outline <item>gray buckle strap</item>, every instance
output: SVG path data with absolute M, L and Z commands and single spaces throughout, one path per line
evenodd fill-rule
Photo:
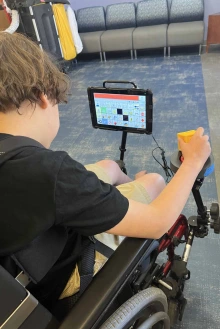
M 29 316 L 34 310 L 37 307 L 38 303 L 38 302 L 26 289 L 27 295 L 26 297 L 21 303 L 8 318 L 0 327 L 0 329 L 18 329 L 22 324 Z
M 25 288 L 30 282 L 30 280 L 28 276 L 22 271 L 23 272 L 21 272 L 17 275 L 16 280 L 17 281 Z

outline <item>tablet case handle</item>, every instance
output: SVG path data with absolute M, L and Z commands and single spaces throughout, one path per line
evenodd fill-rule
M 129 84 L 133 85 L 134 88 L 137 89 L 137 85 L 133 82 L 129 81 L 118 81 L 110 80 L 108 81 L 104 81 L 103 84 L 103 88 L 107 88 L 106 87 L 107 82 L 109 84 L 116 84 L 114 83 L 123 84 Z

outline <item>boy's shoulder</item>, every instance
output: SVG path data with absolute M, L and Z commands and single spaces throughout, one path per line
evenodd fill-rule
M 15 166 L 24 167 L 29 171 L 31 168 L 31 171 L 36 172 L 37 175 L 45 173 L 49 175 L 57 175 L 66 157 L 70 158 L 66 151 L 60 151 L 43 148 L 35 147 L 31 146 L 27 146 L 22 148 L 18 154 L 14 158 L 15 162 Z M 75 162 L 72 158 L 71 161 Z
M 46 171 L 49 173 L 56 173 L 66 157 L 70 158 L 66 151 L 59 151 L 48 149 L 35 140 L 21 136 L 12 136 L 0 133 L 0 167 L 5 168 L 12 169 L 17 170 L 15 169 L 23 168 L 24 174 L 25 172 L 36 171 L 37 174 L 41 171 Z M 73 164 L 75 161 L 72 158 Z
M 9 135 L 8 141 L 10 146 L 12 146 L 10 151 L 8 147 L 8 151 L 0 153 L 0 176 L 9 179 L 10 176 L 13 181 L 13 185 L 16 181 L 18 186 L 22 181 L 27 183 L 31 181 L 33 185 L 37 186 L 47 184 L 47 189 L 53 189 L 56 185 L 58 181 L 64 184 L 70 184 L 70 180 L 72 185 L 76 184 L 75 178 L 77 177 L 77 182 L 84 182 L 89 173 L 83 165 L 74 159 L 65 151 L 63 151 L 48 149 L 36 141 L 25 137 L 17 136 L 18 137 L 12 136 L 11 143 Z M 2 146 L 1 139 L 3 134 L 0 134 L 0 151 L 5 149 L 3 144 Z M 15 144 L 13 141 L 14 138 Z

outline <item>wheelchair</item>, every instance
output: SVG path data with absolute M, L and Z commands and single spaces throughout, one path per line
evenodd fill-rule
M 220 234 L 219 204 L 213 203 L 209 211 L 204 205 L 199 191 L 206 177 L 214 168 L 210 157 L 196 180 L 192 191 L 197 207 L 197 215 L 189 217 L 188 221 L 184 215 L 180 215 L 176 222 L 168 232 L 159 241 L 143 239 L 126 238 L 120 245 L 97 275 L 93 279 L 89 286 L 61 323 L 24 288 L 27 284 L 26 277 L 23 273 L 14 278 L 0 265 L 0 329 L 6 329 L 114 329 L 168 329 L 174 326 L 177 321 L 182 320 L 187 301 L 184 295 L 184 288 L 186 281 L 190 279 L 190 271 L 186 268 L 194 238 L 205 238 L 208 234 L 208 226 L 214 229 L 215 234 Z M 171 158 L 171 169 L 175 173 L 181 164 L 179 152 L 175 152 Z M 162 266 L 157 263 L 158 254 L 167 250 L 168 259 Z M 181 244 L 186 245 L 182 256 L 176 255 L 175 250 Z M 124 161 L 120 160 L 122 165 Z M 126 171 L 125 167 L 121 169 Z

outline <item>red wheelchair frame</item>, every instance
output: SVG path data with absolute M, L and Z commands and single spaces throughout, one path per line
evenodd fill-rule
M 214 170 L 214 166 L 211 156 L 207 161 L 195 182 L 193 186 L 192 191 L 197 207 L 197 216 L 191 216 L 188 220 L 184 215 L 180 215 L 177 220 L 167 233 L 160 239 L 158 248 L 152 253 L 152 259 L 146 271 L 140 275 L 137 281 L 132 285 L 135 292 L 147 288 L 152 285 L 159 287 L 166 294 L 168 301 L 169 311 L 168 313 L 170 318 L 171 326 L 175 324 L 179 319 L 181 322 L 187 302 L 183 294 L 185 283 L 185 281 L 190 279 L 190 272 L 187 268 L 187 264 L 194 239 L 194 237 L 203 238 L 208 235 L 208 226 L 214 229 L 215 234 L 220 234 L 220 227 L 219 206 L 216 202 L 212 204 L 209 211 L 204 205 L 199 191 L 202 185 L 203 185 L 204 177 L 209 175 Z M 122 137 L 121 145 L 119 149 L 121 153 L 120 159 L 117 163 L 125 174 L 128 174 L 123 161 L 126 148 L 126 142 L 127 132 L 123 132 Z M 171 168 L 174 173 L 178 170 L 182 162 L 181 152 L 176 151 L 171 158 Z M 159 254 L 165 251 L 167 250 L 168 259 L 166 263 L 161 266 L 156 263 L 157 258 Z M 175 249 L 181 244 L 185 244 L 184 251 L 182 257 L 175 254 Z

